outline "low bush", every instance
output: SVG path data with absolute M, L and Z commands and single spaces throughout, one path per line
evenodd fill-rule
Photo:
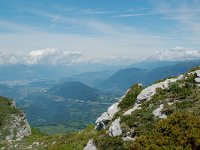
M 136 150 L 144 149 L 158 149 L 156 150 L 162 149 L 166 150 L 175 149 L 181 149 L 196 150 L 200 149 L 200 117 L 198 116 L 184 112 L 177 112 L 172 114 L 167 118 L 157 123 L 155 128 L 151 134 L 141 135 L 143 136 L 138 137 L 136 141 L 133 143 L 132 148 Z
M 136 84 L 132 86 L 129 90 L 125 97 L 123 99 L 119 104 L 119 106 L 122 110 L 127 109 L 134 104 L 137 98 L 137 97 L 143 88 L 141 85 Z

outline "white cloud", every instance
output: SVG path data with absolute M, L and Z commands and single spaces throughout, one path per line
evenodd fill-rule
M 192 49 L 179 47 L 176 47 L 168 50 L 160 51 L 156 51 L 154 55 L 150 57 L 152 58 L 150 59 L 165 60 L 183 60 L 198 59 L 200 58 L 200 50 L 196 50 Z
M 68 51 L 60 50 L 53 48 L 45 48 L 47 49 L 38 50 L 34 50 L 25 54 L 18 54 L 18 55 L 14 53 L 0 53 L 0 64 L 22 64 L 33 65 L 37 64 L 56 65 L 64 65 L 83 64 L 98 64 L 117 65 L 127 65 L 132 63 L 136 61 L 137 60 L 129 57 L 123 57 L 113 56 L 98 58 L 90 58 L 86 57 L 79 52 L 77 51 Z
M 22 58 L 18 57 L 20 56 L 13 53 L 0 53 L 0 64 L 15 64 L 20 63 L 21 59 Z
M 79 62 L 82 57 L 83 57 L 81 53 L 79 52 L 75 52 L 59 50 L 52 48 L 45 48 L 47 49 L 39 50 L 34 50 L 27 54 L 23 54 L 19 55 L 12 53 L 0 53 L 0 64 L 42 64 L 59 65 L 68 65 L 72 63 Z
M 196 50 L 188 48 L 177 47 L 166 50 L 161 50 L 157 51 L 152 55 L 146 56 L 148 55 L 137 55 L 137 57 L 117 56 L 113 56 L 111 55 L 106 57 L 94 58 L 85 57 L 83 54 L 77 51 L 68 51 L 60 50 L 53 48 L 48 48 L 40 50 L 36 50 L 29 52 L 25 54 L 19 54 L 8 52 L 10 53 L 0 53 L 0 64 L 24 64 L 33 65 L 37 64 L 56 65 L 65 65 L 82 64 L 86 63 L 87 64 L 97 64 L 118 65 L 128 65 L 138 61 L 155 60 L 164 60 L 166 61 L 181 60 L 200 59 L 200 50 Z
M 50 64 L 57 65 L 59 64 L 64 65 L 68 65 L 77 61 L 82 57 L 82 54 L 79 52 L 74 52 L 59 50 L 52 48 L 45 48 L 47 49 L 31 51 L 25 58 L 24 56 L 24 62 L 28 64 Z

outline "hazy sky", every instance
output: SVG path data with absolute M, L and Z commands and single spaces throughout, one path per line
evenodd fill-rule
M 24 61 L 28 63 L 36 63 L 39 61 L 43 61 L 56 56 L 57 60 L 66 59 L 80 61 L 92 59 L 96 61 L 111 59 L 140 59 L 146 57 L 156 57 L 172 59 L 177 55 L 177 58 L 198 57 L 200 56 L 199 48 L 200 44 L 200 0 L 108 0 L 0 0 L 0 62 L 9 61 L 13 63 Z

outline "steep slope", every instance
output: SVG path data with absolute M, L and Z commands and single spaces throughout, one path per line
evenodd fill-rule
M 200 67 L 191 70 L 191 71 L 177 77 L 162 80 L 147 87 L 143 87 L 142 85 L 138 84 L 133 85 L 119 101 L 110 106 L 107 111 L 102 114 L 96 121 L 96 126 L 89 125 L 87 128 L 78 132 L 59 136 L 44 136 L 32 135 L 32 139 L 23 139 L 21 145 L 27 148 L 45 150 L 45 149 L 54 150 L 76 149 L 77 150 L 86 149 L 84 150 L 93 149 L 97 149 L 101 150 L 114 149 L 126 150 L 131 149 L 135 150 L 162 149 L 166 150 L 173 149 L 181 149 L 196 150 L 200 149 Z M 22 149 L 19 145 L 18 149 Z
M 93 149 L 105 150 L 110 149 L 120 149 L 125 150 L 131 149 L 135 150 L 156 149 L 183 149 L 196 150 L 200 148 L 200 95 L 199 97 L 200 89 L 200 68 L 191 70 L 193 71 L 175 78 L 165 79 L 146 88 L 137 84 L 132 86 L 120 100 L 109 107 L 107 111 L 102 114 L 96 121 L 96 126 L 91 126 L 79 132 L 63 136 L 58 139 L 52 137 L 51 141 L 53 140 L 55 144 L 48 144 L 48 148 L 53 150 L 66 149 L 75 149 L 77 150 L 86 149 L 84 150 Z M 44 141 L 50 143 L 49 139 Z
M 62 84 L 58 85 L 57 85 L 53 87 L 48 90 L 49 93 L 55 95 L 60 96 L 67 99 L 71 99 L 88 100 L 97 100 L 99 96 L 99 92 L 97 90 L 90 87 L 78 81 L 69 81 L 71 82 L 66 82 Z
M 104 129 L 107 133 L 96 139 L 93 139 L 95 146 L 99 149 L 113 148 L 116 149 L 165 149 L 200 149 L 200 111 L 200 88 L 199 90 L 200 82 L 200 71 L 198 67 L 197 70 L 185 74 L 178 77 L 164 80 L 143 89 L 141 85 L 135 85 L 130 88 L 125 96 L 118 102 L 114 104 L 104 113 L 96 120 L 96 129 L 100 130 Z M 107 141 L 110 141 L 109 145 Z
M 16 108 L 15 103 L 15 102 L 3 97 L 0 97 L 0 141 L 14 141 L 12 140 L 18 141 L 22 140 L 25 137 L 31 135 L 31 130 L 29 125 L 25 117 L 25 115 L 23 112 Z

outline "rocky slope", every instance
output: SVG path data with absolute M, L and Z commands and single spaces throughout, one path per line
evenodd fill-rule
M 14 141 L 20 141 L 25 137 L 31 135 L 31 130 L 30 126 L 27 121 L 24 113 L 16 108 L 15 102 L 2 97 L 0 97 L 0 110 L 1 108 L 0 115 L 1 118 L 0 123 L 0 140 L 2 141 L 4 140 L 9 142 Z
M 33 129 L 33 134 L 27 138 L 22 139 L 20 142 L 12 144 L 12 148 L 4 145 L 3 149 L 16 149 L 55 150 L 97 150 L 108 150 L 106 149 L 115 150 L 119 149 L 122 150 L 131 149 L 135 150 L 156 149 L 160 150 L 179 149 L 196 150 L 200 149 L 200 67 L 193 69 L 189 72 L 175 78 L 165 79 L 154 84 L 148 87 L 144 87 L 139 84 L 134 84 L 120 100 L 109 107 L 107 111 L 102 114 L 96 121 L 96 126 L 90 125 L 85 129 L 78 132 L 64 135 L 52 136 L 43 135 Z
M 130 88 L 125 96 L 120 99 L 120 101 L 109 107 L 107 112 L 104 113 L 97 119 L 95 128 L 99 130 L 104 130 L 105 134 L 100 137 L 92 139 L 88 142 L 87 146 L 94 147 L 98 149 L 130 149 L 128 148 L 137 149 L 179 149 L 199 149 L 200 147 L 200 125 L 200 115 L 200 88 L 199 90 L 200 82 L 200 70 L 197 69 L 178 77 L 164 80 L 145 88 L 140 85 L 135 85 Z M 156 138 L 157 135 L 160 139 Z

